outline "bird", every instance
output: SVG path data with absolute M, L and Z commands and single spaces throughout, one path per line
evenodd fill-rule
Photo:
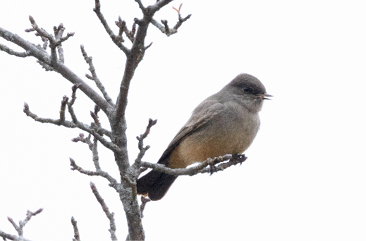
M 262 108 L 263 102 L 273 96 L 266 93 L 266 89 L 259 79 L 249 74 L 242 73 L 237 76 L 217 93 L 207 98 L 198 105 L 193 111 L 191 116 L 187 122 L 176 135 L 170 143 L 158 161 L 158 163 L 170 168 L 184 168 L 194 163 L 205 161 L 208 158 L 223 156 L 227 154 L 237 155 L 243 153 L 252 143 L 260 127 L 260 121 L 258 113 Z M 154 170 L 152 170 L 137 180 L 137 193 L 144 196 L 148 196 L 150 200 L 156 201 L 163 198 L 177 177 Z

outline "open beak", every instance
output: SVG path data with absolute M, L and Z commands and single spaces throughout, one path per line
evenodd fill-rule
M 260 95 L 261 100 L 272 100 L 268 98 L 270 97 L 274 97 L 271 95 L 267 94 L 264 94 Z

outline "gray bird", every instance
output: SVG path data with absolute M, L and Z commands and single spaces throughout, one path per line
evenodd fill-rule
M 158 162 L 170 168 L 184 168 L 196 162 L 202 162 L 209 158 L 221 156 L 228 154 L 239 154 L 244 152 L 252 143 L 258 131 L 260 124 L 258 112 L 260 111 L 264 100 L 268 99 L 272 95 L 267 94 L 264 85 L 256 78 L 248 74 L 240 74 L 222 89 L 199 104 L 194 110 L 188 122 L 184 125 L 165 150 Z M 177 177 L 153 170 L 137 180 L 137 194 L 148 195 L 151 200 L 160 200 L 166 193 Z

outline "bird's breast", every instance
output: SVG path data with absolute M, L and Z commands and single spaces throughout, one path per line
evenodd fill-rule
M 192 133 L 182 140 L 180 144 L 176 147 L 170 156 L 169 161 L 169 167 L 174 168 L 183 168 L 194 163 L 203 161 L 210 157 L 215 157 L 222 156 L 226 154 L 230 154 L 243 153 L 251 144 L 259 128 L 259 118 L 257 113 L 249 113 L 245 111 L 237 111 L 232 107 L 232 111 L 228 111 L 224 114 L 219 116 L 203 127 L 195 132 Z

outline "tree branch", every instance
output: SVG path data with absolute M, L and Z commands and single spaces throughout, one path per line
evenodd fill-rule
M 64 120 L 64 121 L 52 119 L 50 118 L 41 118 L 39 117 L 35 114 L 30 111 L 29 107 L 30 106 L 26 103 L 25 102 L 23 111 L 26 115 L 30 117 L 36 121 L 42 123 L 49 123 L 60 126 L 61 125 L 68 128 L 78 128 L 85 131 L 89 133 L 95 137 L 107 148 L 113 151 L 119 151 L 119 149 L 113 142 L 109 142 L 100 135 L 93 129 L 87 125 L 83 123 L 79 122 L 76 123 Z
M 141 218 L 145 217 L 143 216 L 143 212 L 146 206 L 147 202 L 151 201 L 150 199 L 146 198 L 143 196 L 141 196 L 141 203 L 140 208 Z
M 77 222 L 74 218 L 73 216 L 71 219 L 71 221 L 74 231 L 74 236 L 73 241 L 80 241 L 80 237 L 79 232 L 77 225 Z
M 108 207 L 99 193 L 94 183 L 90 182 L 91 189 L 97 200 L 100 204 L 110 223 L 110 227 L 109 231 L 111 235 L 111 240 L 113 241 L 117 241 L 117 238 L 115 233 L 116 231 L 116 227 L 114 217 L 114 213 L 112 212 L 111 214 Z
M 137 158 L 136 159 L 134 164 L 133 165 L 134 167 L 138 169 L 140 166 L 141 161 L 146 152 L 150 147 L 148 144 L 145 148 L 143 145 L 143 142 L 150 132 L 151 127 L 155 125 L 157 122 L 157 120 L 152 120 L 150 117 L 149 122 L 144 133 L 139 136 L 136 137 L 138 141 L 138 147 L 140 151 Z
M 152 5 L 147 7 L 142 10 L 144 15 L 142 20 L 134 19 L 138 26 L 138 29 L 130 52 L 127 58 L 124 74 L 120 88 L 120 91 L 116 105 L 116 117 L 115 119 L 120 121 L 124 120 L 125 111 L 127 104 L 127 100 L 129 87 L 131 80 L 134 75 L 135 70 L 138 64 L 142 59 L 144 55 L 146 49 L 144 45 L 145 38 L 147 33 L 148 26 L 152 19 L 155 13 L 173 0 L 161 0 Z M 136 0 L 141 8 L 142 4 L 141 4 Z
M 106 20 L 101 12 L 101 5 L 99 0 L 95 0 L 95 7 L 93 10 L 96 14 L 100 20 L 106 31 L 114 43 L 127 55 L 129 54 L 130 50 L 123 45 L 122 43 L 122 39 L 121 39 L 113 33 L 113 32 L 110 28 Z
M 23 236 L 24 232 L 24 230 L 23 230 L 25 226 L 30 220 L 33 217 L 31 216 L 35 216 L 43 211 L 43 209 L 41 208 L 35 212 L 27 211 L 26 218 L 25 217 L 24 221 L 19 221 L 19 226 L 16 224 L 12 218 L 8 217 L 8 221 L 12 224 L 14 228 L 17 232 L 19 236 L 11 235 L 4 232 L 0 230 L 0 237 L 3 237 L 4 240 L 8 239 L 18 241 L 29 241 L 29 240 L 24 238 Z
M 179 168 L 175 169 L 169 168 L 161 164 L 155 164 L 147 162 L 141 162 L 141 167 L 145 167 L 153 169 L 153 170 L 165 173 L 171 175 L 179 176 L 184 175 L 191 175 L 189 176 L 195 175 L 199 173 L 206 173 L 210 172 L 211 174 L 214 172 L 221 171 L 233 165 L 244 162 L 247 158 L 243 155 L 237 155 L 232 156 L 230 153 L 221 157 L 209 158 L 203 162 L 195 166 L 190 167 L 186 168 Z M 219 163 L 223 164 L 216 166 L 213 166 Z M 223 163 L 222 162 L 226 161 L 230 160 L 229 162 Z
M 136 22 L 134 22 L 132 26 L 132 30 L 130 31 L 129 32 L 127 25 L 126 27 L 126 22 L 121 19 L 121 17 L 119 17 L 117 22 L 116 20 L 115 24 L 119 27 L 119 32 L 118 37 L 122 40 L 120 41 L 124 42 L 123 35 L 122 37 L 123 32 L 125 33 L 127 37 L 132 43 L 134 42 L 134 38 L 136 30 Z
M 70 159 L 70 164 L 72 168 L 70 169 L 72 170 L 76 170 L 81 173 L 90 176 L 100 176 L 105 178 L 110 182 L 110 186 L 111 186 L 116 189 L 118 185 L 118 182 L 110 175 L 106 172 L 101 170 L 95 171 L 91 171 L 85 170 L 77 165 L 75 161 L 71 158 Z
M 65 28 L 64 28 L 62 24 L 60 24 L 58 28 L 54 27 L 55 38 L 50 34 L 47 33 L 43 28 L 39 28 L 34 19 L 32 16 L 29 16 L 29 19 L 32 25 L 32 29 L 27 29 L 26 32 L 29 32 L 36 31 L 36 36 L 40 36 L 44 42 L 45 42 L 44 37 L 45 38 L 50 42 L 51 56 L 51 62 L 50 66 L 51 66 L 59 60 L 63 63 L 64 61 L 63 48 L 62 50 L 61 44 L 69 38 L 75 35 L 73 34 L 75 33 L 68 33 L 66 37 L 62 37 Z M 59 52 L 59 58 L 57 58 L 56 49 L 57 48 Z M 46 48 L 46 43 L 45 43 L 44 48 L 45 50 Z
M 106 100 L 105 100 L 88 85 L 80 78 L 62 63 L 58 61 L 52 65 L 51 58 L 43 48 L 39 46 L 39 47 L 25 40 L 17 35 L 10 32 L 0 27 L 0 37 L 1 37 L 19 46 L 25 50 L 31 56 L 35 57 L 40 61 L 50 66 L 73 84 L 80 84 L 79 88 L 96 104 L 108 115 L 109 115 L 111 111 L 110 109 L 111 107 Z
M 110 97 L 106 91 L 104 86 L 98 77 L 96 73 L 96 71 L 92 61 L 92 57 L 91 56 L 89 57 L 86 52 L 83 45 L 80 46 L 84 58 L 87 63 L 89 66 L 89 71 L 91 72 L 92 76 L 86 75 L 87 78 L 93 80 L 96 84 L 99 89 L 102 93 L 106 101 L 112 106 L 114 106 L 115 105 Z
M 179 5 L 181 6 L 177 9 L 173 7 L 174 10 L 177 11 L 178 15 L 178 21 L 176 25 L 173 28 L 169 28 L 167 20 L 162 20 L 160 21 L 164 24 L 162 25 L 154 19 L 151 20 L 151 23 L 160 30 L 160 31 L 168 36 L 172 35 L 178 32 L 178 28 L 182 26 L 181 25 L 191 17 L 191 14 L 190 14 L 184 18 L 182 18 L 180 12 L 182 5 L 182 4 Z
M 13 50 L 6 46 L 2 44 L 0 44 L 0 50 L 5 52 L 11 55 L 13 55 L 19 57 L 27 57 L 31 56 L 29 51 L 23 52 L 18 52 Z

